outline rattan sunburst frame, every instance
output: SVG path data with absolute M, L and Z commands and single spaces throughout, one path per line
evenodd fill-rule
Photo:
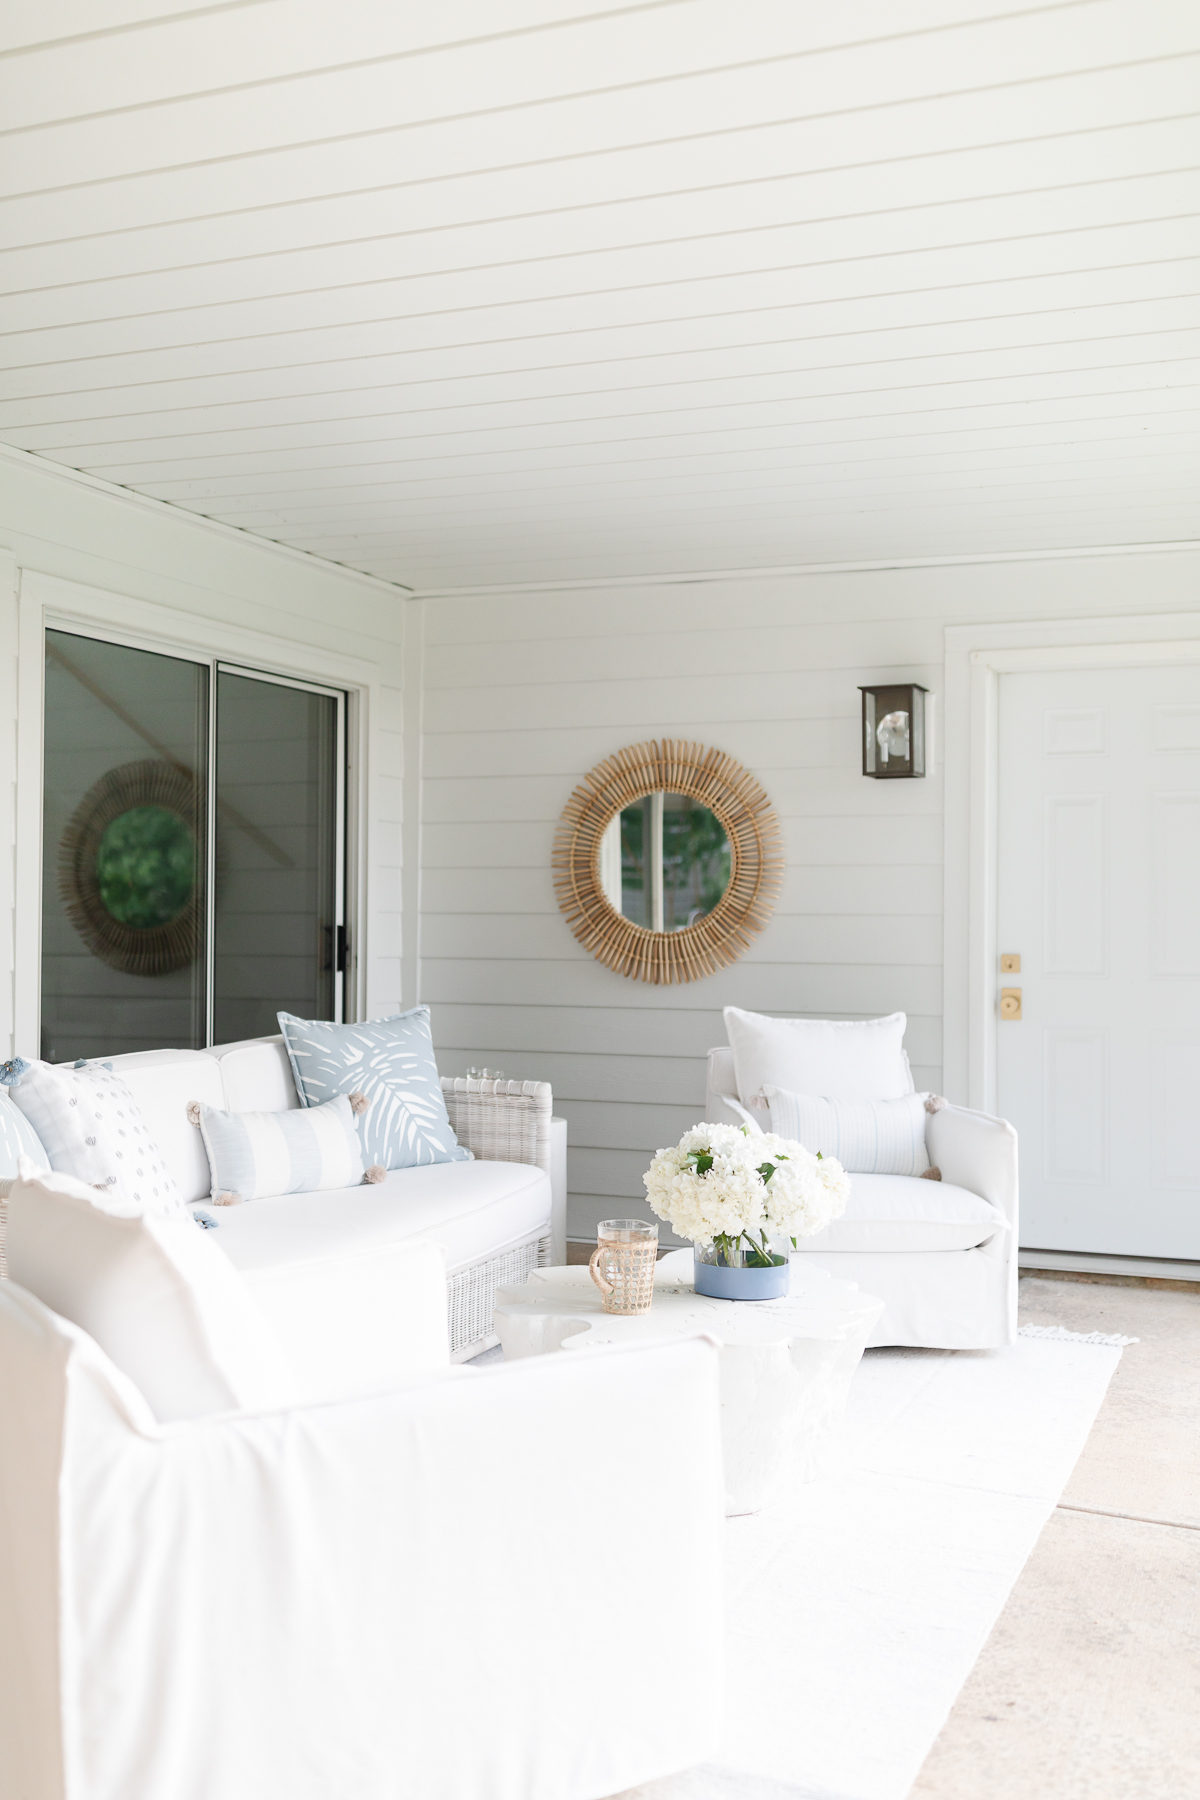
M 198 834 L 197 795 L 193 777 L 174 765 L 161 760 L 150 759 L 108 770 L 81 799 L 64 832 L 59 849 L 58 886 L 63 908 L 91 952 L 116 970 L 140 976 L 159 976 L 190 965 L 196 958 L 201 943 L 202 889 L 199 881 L 181 913 L 161 926 L 139 928 L 121 923 L 104 907 L 94 869 L 103 834 L 114 820 L 133 807 L 156 806 L 174 812 L 194 835 Z
M 771 916 L 783 880 L 784 856 L 780 827 L 767 796 L 755 778 L 733 758 L 717 750 L 678 740 L 647 741 L 624 749 L 597 765 L 574 791 L 564 810 L 555 838 L 552 859 L 557 899 L 575 937 L 603 964 L 619 974 L 656 984 L 670 984 L 702 978 L 739 959 Z M 606 897 L 599 881 L 600 839 L 617 812 L 658 790 L 689 796 L 710 809 L 724 826 L 731 848 L 731 877 L 724 895 L 713 911 L 693 925 L 674 932 L 652 932 L 624 918 Z

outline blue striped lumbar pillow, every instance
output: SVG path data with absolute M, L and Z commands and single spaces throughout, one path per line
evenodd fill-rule
M 319 1106 L 271 1113 L 261 1112 L 232 1113 L 200 1105 L 199 1122 L 210 1165 L 214 1200 L 232 1196 L 245 1200 L 295 1193 L 347 1188 L 361 1183 L 365 1174 L 361 1148 L 350 1099 L 343 1095 Z
M 764 1086 L 763 1091 L 770 1108 L 771 1132 L 798 1141 L 811 1151 L 836 1158 L 849 1173 L 919 1176 L 931 1166 L 925 1145 L 926 1093 L 885 1100 L 837 1100 Z

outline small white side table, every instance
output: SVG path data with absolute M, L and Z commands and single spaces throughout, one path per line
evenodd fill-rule
M 522 1284 L 498 1288 L 493 1322 L 507 1360 L 557 1351 L 707 1333 L 721 1340 L 720 1381 L 728 1514 L 758 1511 L 779 1489 L 821 1474 L 843 1414 L 851 1379 L 885 1303 L 812 1266 L 807 1257 L 793 1257 L 789 1297 L 769 1302 L 730 1302 L 696 1295 L 692 1283 L 692 1252 L 684 1249 L 667 1254 L 657 1264 L 652 1311 L 636 1317 L 607 1316 L 586 1266 L 538 1269 Z

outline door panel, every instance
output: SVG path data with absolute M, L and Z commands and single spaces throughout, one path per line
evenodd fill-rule
M 1105 1035 L 1103 1030 L 1048 1028 L 1044 1034 L 1045 1102 L 1045 1143 L 1044 1176 L 1046 1181 L 1102 1183 L 1105 1177 Z
M 214 1042 L 226 1042 L 278 1032 L 277 1011 L 285 1010 L 307 1018 L 337 1018 L 341 986 L 337 950 L 339 856 L 337 843 L 340 713 L 337 697 L 221 669 L 217 677 L 214 952 Z
M 1017 1128 L 1021 1139 L 1022 1245 L 1031 1249 L 1200 1260 L 1200 938 L 1195 897 L 1200 890 L 1200 709 L 1195 702 L 1197 670 L 1178 668 L 1003 675 L 999 695 L 998 953 L 1021 956 L 1021 973 L 1002 977 L 1022 990 L 1021 1017 L 997 1019 L 998 1108 Z
M 1105 964 L 1105 798 L 1101 795 L 1050 794 L 1044 801 L 1045 972 L 1056 974 L 1103 974 Z
M 41 997 L 41 1056 L 56 1062 L 171 1046 L 198 1048 L 205 1042 L 204 858 L 209 666 L 58 630 L 47 630 L 45 678 Z
M 1151 840 L 1149 864 L 1151 879 L 1153 929 L 1152 936 L 1152 972 L 1157 975 L 1200 975 L 1200 934 L 1197 917 L 1197 884 L 1200 879 L 1200 794 L 1159 794 L 1151 798 Z

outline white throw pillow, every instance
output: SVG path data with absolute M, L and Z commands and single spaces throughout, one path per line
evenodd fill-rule
M 769 1083 L 795 1093 L 820 1095 L 836 1099 L 896 1099 L 912 1093 L 915 1088 L 902 1044 L 907 1020 L 904 1013 L 862 1022 L 774 1018 L 726 1006 L 724 1016 L 729 1043 L 733 1050 L 739 1096 L 745 1105 Z
M 8 1091 L 40 1139 L 51 1169 L 106 1192 L 126 1210 L 146 1208 L 186 1216 L 180 1190 L 124 1081 L 107 1064 L 92 1062 L 69 1067 L 39 1061 L 28 1065 Z
M 67 1175 L 36 1172 L 30 1159 L 22 1158 L 20 1174 L 8 1196 L 7 1254 L 10 1277 L 61 1316 L 85 1330 L 141 1391 L 159 1422 L 186 1419 L 239 1409 L 274 1409 L 298 1400 L 297 1386 L 280 1347 L 237 1270 L 183 1208 L 165 1215 L 120 1207 L 105 1194 Z
M 814 1095 L 792 1093 L 767 1084 L 764 1090 L 770 1109 L 770 1131 L 802 1143 L 808 1150 L 837 1158 L 848 1173 L 919 1176 L 931 1166 L 925 1143 L 925 1093 L 887 1100 L 836 1100 Z

